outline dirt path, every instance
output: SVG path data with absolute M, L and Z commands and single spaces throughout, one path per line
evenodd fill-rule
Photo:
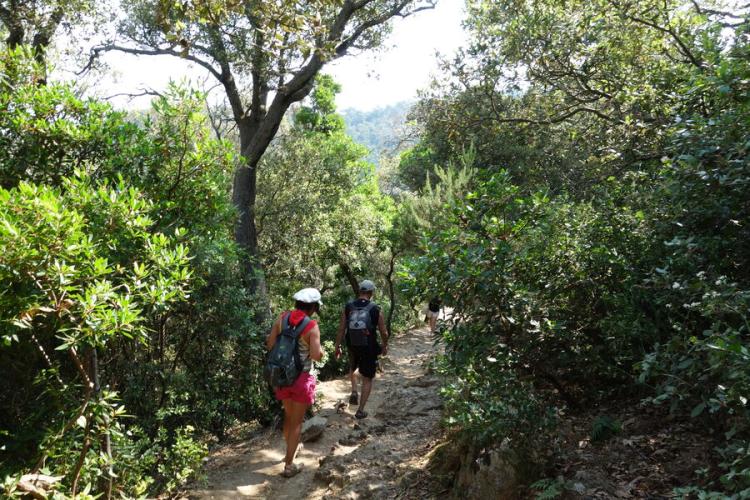
M 304 471 L 289 480 L 279 475 L 283 468 L 284 443 L 280 431 L 265 434 L 249 442 L 223 448 L 212 454 L 206 466 L 208 478 L 205 486 L 190 493 L 190 498 L 215 499 L 244 498 L 406 498 L 423 497 L 410 490 L 414 479 L 424 467 L 429 453 L 436 443 L 441 409 L 437 377 L 429 373 L 428 366 L 434 349 L 428 329 L 420 328 L 399 336 L 391 344 L 388 358 L 381 359 L 385 372 L 376 377 L 367 410 L 370 416 L 360 422 L 353 418 L 356 407 L 347 405 L 337 411 L 340 402 L 347 401 L 350 390 L 348 379 L 333 380 L 318 385 L 319 415 L 327 418 L 326 428 L 318 441 L 306 443 L 298 451 L 297 462 L 304 464 Z

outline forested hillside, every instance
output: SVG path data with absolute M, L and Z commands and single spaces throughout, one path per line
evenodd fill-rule
M 461 49 L 408 113 L 415 126 L 405 136 L 400 128 L 408 106 L 402 103 L 367 113 L 335 109 L 340 86 L 323 72 L 326 64 L 347 54 L 376 49 L 388 38 L 390 20 L 433 7 L 432 0 L 128 2 L 111 11 L 100 2 L 0 2 L 0 422 L 0 493 L 9 498 L 138 498 L 176 495 L 200 470 L 210 448 L 277 423 L 282 410 L 263 376 L 266 336 L 279 313 L 293 307 L 292 293 L 307 286 L 321 290 L 323 306 L 317 315 L 323 354 L 315 369 L 320 380 L 345 376 L 349 360 L 332 356 L 342 308 L 364 278 L 374 280 L 387 327 L 395 335 L 414 325 L 426 299 L 439 298 L 445 312 L 435 332 L 434 363 L 420 368 L 429 381 L 389 380 L 407 393 L 407 384 L 440 384 L 441 405 L 430 404 L 432 417 L 442 408 L 442 434 L 429 440 L 422 467 L 398 484 L 418 481 L 424 495 L 478 496 L 459 485 L 486 480 L 501 497 L 745 498 L 750 496 L 750 228 L 750 6 L 692 1 L 466 0 L 469 45 Z M 199 90 L 173 84 L 137 116 L 88 96 L 79 81 L 55 81 L 49 77 L 50 51 L 76 30 L 113 19 L 81 64 L 81 74 L 107 71 L 98 58 L 110 51 L 181 58 L 204 68 L 225 100 L 221 115 Z M 378 173 L 371 156 L 399 145 L 397 169 Z M 419 413 L 389 408 L 403 430 Z M 400 405 L 418 404 L 396 393 Z
M 414 140 L 407 125 L 407 114 L 414 103 L 408 102 L 400 102 L 395 104 L 366 111 L 354 109 L 346 109 L 341 112 L 346 124 L 346 131 L 356 142 L 365 146 L 369 151 L 368 160 L 377 166 L 381 155 L 394 156 L 411 144 Z

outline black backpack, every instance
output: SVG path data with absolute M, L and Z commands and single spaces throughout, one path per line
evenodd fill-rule
M 264 377 L 272 387 L 283 387 L 292 385 L 303 370 L 303 364 L 300 357 L 298 341 L 299 336 L 311 320 L 306 316 L 296 327 L 290 326 L 289 319 L 291 314 L 287 314 L 282 321 L 282 328 L 273 347 L 268 355 L 264 369 Z
M 370 312 L 375 306 L 373 302 L 369 302 L 364 306 L 357 307 L 352 304 L 347 323 L 347 333 L 349 341 L 349 345 L 356 347 L 368 346 L 368 339 L 374 327 L 372 323 L 372 318 Z

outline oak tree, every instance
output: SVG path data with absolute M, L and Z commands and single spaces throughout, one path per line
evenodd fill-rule
M 286 1 L 264 2 L 253 0 L 196 0 L 178 3 L 154 0 L 138 0 L 123 6 L 128 16 L 119 29 L 119 39 L 93 49 L 92 56 L 111 50 L 140 55 L 170 55 L 183 58 L 205 68 L 223 88 L 239 135 L 243 164 L 236 169 L 232 197 L 239 214 L 235 232 L 236 241 L 246 252 L 245 268 L 246 284 L 262 301 L 266 300 L 266 287 L 260 263 L 255 216 L 258 164 L 275 135 L 286 112 L 292 104 L 305 98 L 312 89 L 315 78 L 325 64 L 352 52 L 378 48 L 390 28 L 389 21 L 396 17 L 405 17 L 434 6 L 437 0 L 317 0 L 305 2 Z
M 53 37 L 61 25 L 74 23 L 81 24 L 86 14 L 90 13 L 94 6 L 92 0 L 51 0 L 39 1 L 9 0 L 0 0 L 0 31 L 5 37 L 5 43 L 8 49 L 14 50 L 23 45 L 31 47 L 35 58 L 41 69 L 41 74 L 37 80 L 42 84 L 46 82 L 46 53 Z

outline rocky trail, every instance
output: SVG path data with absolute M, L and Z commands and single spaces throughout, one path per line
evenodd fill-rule
M 424 498 L 428 493 L 423 488 L 424 469 L 431 451 L 437 443 L 442 404 L 438 393 L 439 379 L 430 373 L 429 366 L 434 350 L 431 336 L 427 328 L 418 328 L 392 339 L 388 356 L 380 359 L 384 371 L 376 377 L 368 406 L 369 417 L 359 421 L 354 418 L 356 407 L 347 403 L 350 390 L 348 377 L 319 383 L 315 422 L 323 430 L 318 438 L 304 443 L 299 449 L 296 461 L 304 465 L 303 472 L 287 480 L 280 475 L 283 468 L 284 443 L 280 430 L 265 433 L 251 440 L 218 449 L 210 456 L 205 468 L 206 480 L 190 492 L 188 497 L 199 499 L 260 498 Z

